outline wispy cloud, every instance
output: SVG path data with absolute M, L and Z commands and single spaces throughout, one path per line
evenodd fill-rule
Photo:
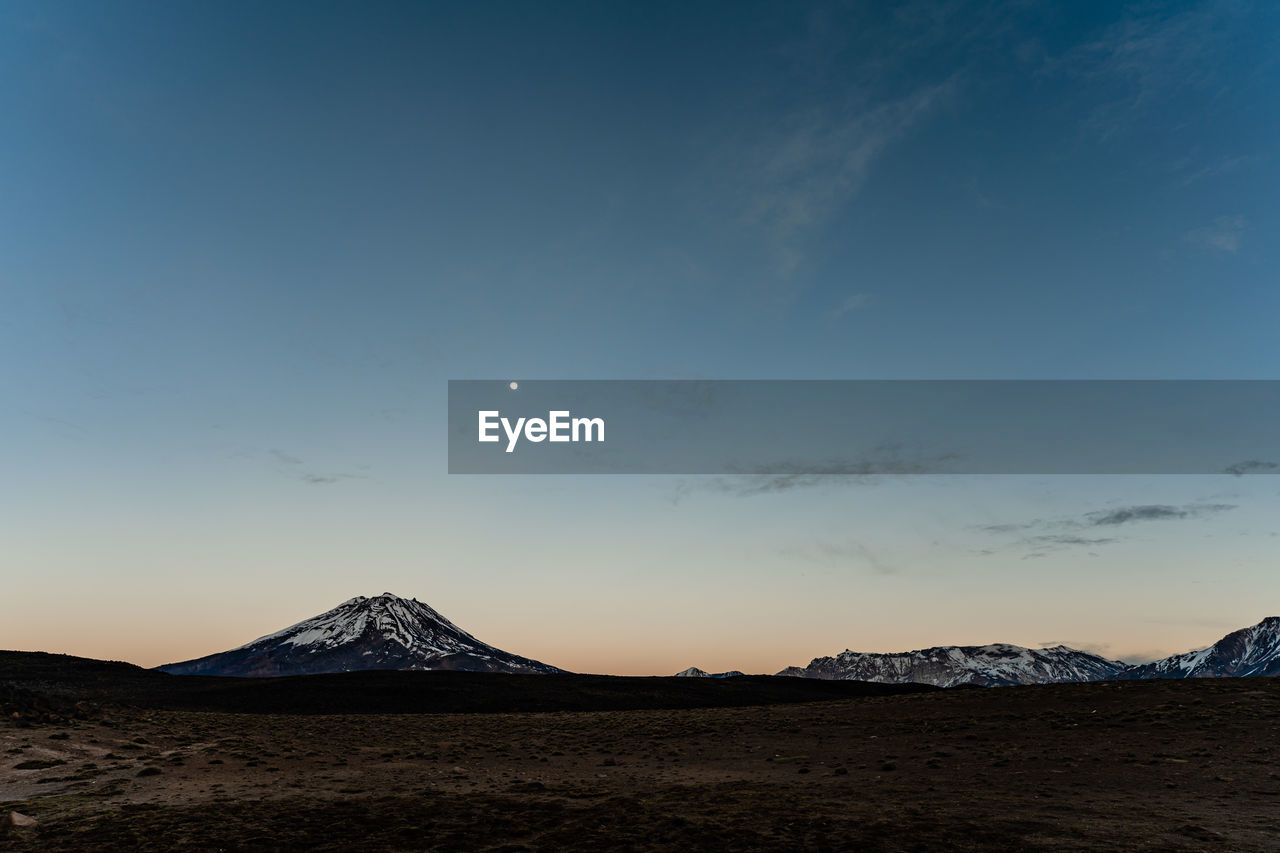
M 871 300 L 871 294 L 860 292 L 851 294 L 847 297 L 835 308 L 830 313 L 831 319 L 838 319 L 851 312 L 856 311 L 868 305 Z
M 364 475 L 341 473 L 318 473 L 306 469 L 304 460 L 278 449 L 272 449 L 267 453 L 275 459 L 277 470 L 289 477 L 313 485 L 328 485 L 344 479 L 362 479 Z
M 697 488 L 744 497 L 781 493 L 800 489 L 825 486 L 867 486 L 879 484 L 886 477 L 937 473 L 949 462 L 959 458 L 954 454 L 912 456 L 897 446 L 884 446 L 872 457 L 860 460 L 833 460 L 821 463 L 782 463 L 761 467 L 762 474 L 747 472 L 739 475 L 702 478 L 692 485 L 682 485 L 676 499 Z M 781 470 L 787 473 L 766 473 Z
M 1134 505 L 1113 509 L 1085 513 L 1081 516 L 1052 519 L 1034 519 L 1023 522 L 982 525 L 978 529 L 992 533 L 1011 533 L 1047 529 L 1081 530 L 1093 527 L 1110 527 L 1137 522 L 1199 518 L 1235 509 L 1237 505 L 1217 503 L 1196 503 L 1179 506 L 1163 505 Z
M 750 173 L 756 176 L 754 191 L 744 214 L 749 223 L 763 228 L 778 254 L 778 272 L 789 276 L 801 262 L 796 239 L 811 228 L 822 226 L 861 190 L 874 160 L 957 90 L 955 77 L 940 83 L 922 88 L 900 98 L 870 107 L 835 109 L 812 109 L 792 115 L 759 144 L 751 159 Z
M 1184 235 L 1184 239 L 1191 244 L 1230 253 L 1236 253 L 1241 245 L 1243 233 L 1247 225 L 1245 217 L 1238 215 L 1217 217 L 1211 225 L 1190 230 Z
M 1150 522 L 1202 519 L 1235 509 L 1237 505 L 1220 503 L 1194 503 L 1178 506 L 1149 504 L 1128 506 L 1085 513 L 1079 516 L 1050 519 L 1037 518 L 1022 522 L 992 524 L 977 526 L 978 530 L 995 535 L 1016 537 L 1011 546 L 1025 551 L 1024 558 L 1040 557 L 1051 552 L 1071 548 L 1096 548 L 1124 541 L 1122 537 L 1113 532 L 1116 528 Z
M 1257 474 L 1274 472 L 1280 469 L 1280 464 L 1275 462 L 1260 460 L 1247 460 L 1231 465 L 1224 469 L 1224 473 L 1239 477 L 1248 474 Z
M 277 461 L 283 464 L 291 466 L 302 465 L 302 460 L 277 449 L 274 449 L 269 452 Z
M 896 574 L 901 570 L 897 565 L 858 542 L 854 541 L 817 542 L 781 549 L 784 556 L 796 557 L 815 562 L 834 564 L 840 566 L 851 565 L 868 569 L 875 574 L 886 575 Z
M 1132 506 L 1119 509 L 1088 513 L 1084 516 L 1085 526 L 1100 527 L 1115 526 L 1137 522 L 1199 518 L 1234 509 L 1236 505 L 1224 504 L 1193 504 L 1179 507 L 1164 505 L 1146 505 Z
M 804 25 L 772 53 L 781 63 L 772 76 L 777 85 L 755 85 L 741 97 L 753 106 L 716 124 L 724 142 L 712 149 L 725 183 L 704 196 L 728 199 L 734 212 L 723 220 L 739 227 L 766 256 L 769 290 L 791 293 L 827 229 L 854 204 L 880 161 L 927 123 L 978 90 L 988 72 L 989 60 L 1008 55 L 1011 40 L 1022 43 L 1018 21 L 1037 19 L 1036 13 L 966 0 L 905 0 L 891 4 L 839 3 L 813 4 L 804 14 Z
M 1258 162 L 1259 158 L 1254 156 L 1241 156 L 1237 155 L 1224 157 L 1192 171 L 1181 180 L 1180 185 L 1186 187 L 1205 179 L 1234 173 L 1246 166 Z M 1190 166 L 1189 162 L 1184 161 L 1177 168 L 1184 169 Z
M 1045 535 L 1031 537 L 1029 541 L 1039 544 L 1048 545 L 1073 546 L 1088 546 L 1092 547 L 1101 545 L 1110 544 L 1121 541 L 1113 537 L 1091 537 L 1067 534 Z
M 1235 19 L 1233 3 L 1211 2 L 1171 14 L 1159 7 L 1136 7 L 1097 38 L 1045 63 L 1044 73 L 1082 80 L 1081 91 L 1109 91 L 1115 94 L 1090 109 L 1083 126 L 1086 133 L 1106 142 L 1141 123 L 1149 114 L 1189 91 L 1207 91 L 1220 84 L 1219 58 L 1225 48 L 1227 32 Z

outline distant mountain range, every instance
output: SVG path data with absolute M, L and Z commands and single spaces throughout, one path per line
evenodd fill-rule
M 232 650 L 156 668 L 171 674 L 263 677 L 370 670 L 453 670 L 525 674 L 556 674 L 565 670 L 492 647 L 462 630 L 425 603 L 385 593 L 376 597 L 355 597 L 326 612 Z M 847 650 L 837 655 L 815 658 L 805 667 L 787 667 L 777 676 L 898 684 L 998 686 L 1112 680 L 1280 675 L 1280 617 L 1270 617 L 1253 626 L 1230 633 L 1210 647 L 1135 666 L 1062 645 L 1036 649 L 1007 644 L 975 646 L 942 646 L 900 653 L 869 653 Z M 742 676 L 740 670 L 713 673 L 691 666 L 677 677 L 721 679 Z
M 777 674 L 784 676 L 895 683 L 912 682 L 948 687 L 964 684 L 984 686 L 1004 686 L 1025 684 L 1109 680 L 1126 668 L 1126 664 L 1063 646 L 1040 649 L 1031 649 L 1009 644 L 992 644 L 981 646 L 943 646 L 901 653 L 882 654 L 845 651 L 833 657 L 817 657 L 806 668 L 790 667 Z
M 1208 648 L 1172 656 L 1150 663 L 1126 668 L 1118 677 L 1127 679 L 1174 678 L 1205 678 L 1247 676 L 1280 676 L 1280 617 L 1268 617 L 1255 625 L 1232 632 Z
M 1036 649 L 1006 644 L 978 646 L 942 646 L 908 652 L 884 654 L 848 651 L 832 657 L 816 657 L 807 667 L 788 667 L 776 675 L 809 678 L 897 683 L 913 682 L 946 687 L 961 685 L 997 686 L 1087 681 L 1280 675 L 1280 617 L 1268 617 L 1256 625 L 1230 633 L 1209 648 L 1177 655 L 1146 664 L 1130 665 L 1064 646 Z
M 675 674 L 675 677 L 714 678 L 725 678 L 743 676 L 743 672 L 735 670 L 717 673 L 710 673 L 695 667 L 690 667 Z
M 386 592 L 378 597 L 355 597 L 326 612 L 232 650 L 192 660 L 158 667 L 161 671 L 178 675 L 209 675 L 263 677 L 370 670 L 456 670 L 484 672 L 552 674 L 564 670 L 492 647 L 461 629 L 426 604 Z

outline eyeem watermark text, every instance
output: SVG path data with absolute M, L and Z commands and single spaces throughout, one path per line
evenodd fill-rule
M 547 418 L 517 418 L 514 423 L 508 418 L 500 416 L 500 410 L 482 410 L 478 413 L 478 442 L 500 442 L 499 427 L 506 434 L 507 442 L 506 453 L 512 453 L 521 437 L 530 442 L 538 443 L 547 440 L 554 442 L 604 442 L 604 418 L 574 418 L 568 410 L 549 410 Z

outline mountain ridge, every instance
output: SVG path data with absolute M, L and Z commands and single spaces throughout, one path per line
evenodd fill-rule
M 1230 632 L 1211 646 L 1171 656 L 1145 664 L 1131 666 L 1121 676 L 1126 679 L 1230 677 L 1265 676 L 1280 676 L 1280 617 L 1270 616 L 1253 625 Z
M 1064 646 L 1036 649 L 1009 644 L 997 643 L 980 646 L 939 646 L 898 653 L 868 653 L 846 650 L 838 655 L 814 658 L 807 667 L 789 667 L 776 674 L 797 677 L 869 681 L 880 683 L 922 683 L 945 687 L 963 685 L 996 686 L 1105 680 L 1126 669 L 1124 663 Z
M 226 651 L 186 661 L 161 665 L 155 669 L 169 674 L 265 677 L 373 670 L 453 670 L 518 674 L 555 674 L 567 671 L 484 643 L 423 602 L 387 593 L 373 597 L 355 596 L 329 610 Z M 938 687 L 995 686 L 1123 680 L 1280 675 L 1280 617 L 1273 616 L 1227 634 L 1213 645 L 1143 664 L 1130 664 L 1063 645 L 1033 648 L 1004 643 L 975 646 L 939 646 L 894 653 L 857 652 L 848 649 L 836 655 L 813 658 L 806 667 L 786 666 L 776 676 L 893 684 L 924 684 Z M 722 679 L 742 676 L 737 670 L 714 674 L 691 666 L 677 677 Z
M 992 686 L 1122 680 L 1280 675 L 1280 617 L 1271 616 L 1254 625 L 1231 632 L 1211 646 L 1143 664 L 1128 664 L 1062 645 L 1035 649 L 1000 643 L 977 646 L 939 646 L 896 653 L 869 653 L 846 650 L 837 655 L 814 658 L 806 667 L 787 667 L 775 675 L 808 678 L 869 681 L 880 683 L 921 683 L 944 687 L 964 685 Z
M 155 667 L 162 672 L 177 675 L 215 675 L 249 677 L 268 677 L 384 669 L 399 670 L 456 670 L 521 674 L 556 674 L 565 670 L 496 648 L 475 638 L 425 603 L 388 593 L 372 597 L 356 596 L 327 611 L 224 652 Z
M 689 678 L 727 678 L 745 676 L 744 672 L 737 670 L 733 670 L 716 673 L 712 673 L 693 666 L 674 674 L 674 677 Z

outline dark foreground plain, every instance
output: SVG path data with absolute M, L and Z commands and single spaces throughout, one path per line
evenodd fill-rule
M 289 705 L 270 684 L 259 707 L 234 691 L 256 689 L 249 684 L 198 687 L 213 697 L 201 708 L 189 694 L 197 682 L 161 683 L 134 667 L 108 672 L 105 664 L 0 653 L 0 698 L 8 719 L 0 727 L 0 848 L 18 850 L 799 850 L 1280 850 L 1280 679 L 1238 679 L 1130 682 L 896 693 L 850 683 L 844 697 L 785 691 L 803 680 L 778 679 L 751 704 L 751 682 L 714 681 L 687 688 L 669 678 L 560 681 L 574 710 L 535 710 L 401 713 L 351 712 L 343 693 L 397 674 L 302 683 L 288 714 L 265 707 Z M 450 673 L 460 703 L 483 706 L 511 693 L 510 677 Z M 410 704 L 445 688 L 418 675 L 405 681 Z M 35 826 L 8 826 L 14 811 L 36 820 Z M 378 691 L 377 705 L 396 691 L 387 683 Z M 721 688 L 728 707 L 712 707 Z M 119 690 L 139 692 L 131 706 Z M 228 695 L 245 707 L 227 711 Z M 529 676 L 548 685 L 559 676 Z

